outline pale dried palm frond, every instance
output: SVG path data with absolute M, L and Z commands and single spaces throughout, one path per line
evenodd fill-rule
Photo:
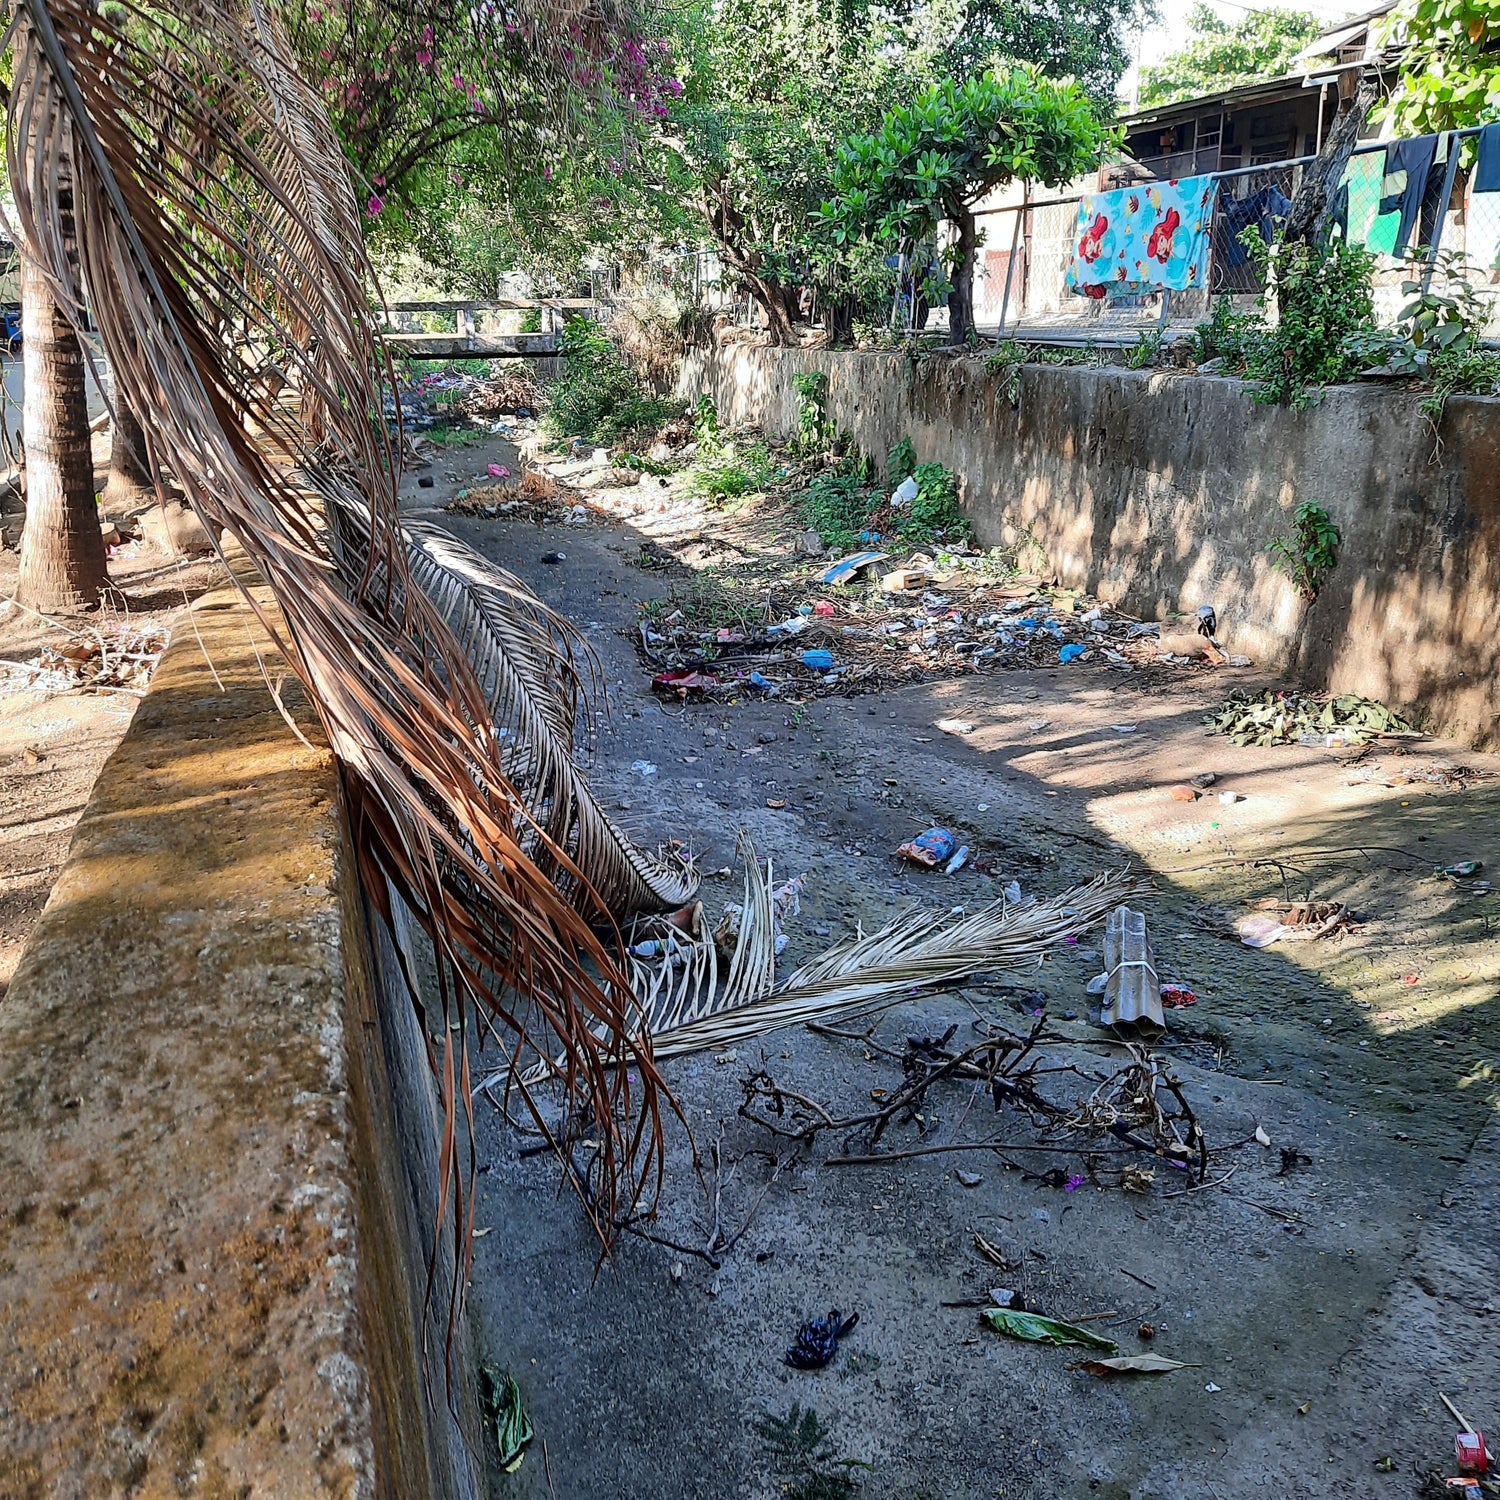
M 838 942 L 773 988 L 737 985 L 727 980 L 713 991 L 705 984 L 675 1008 L 645 1006 L 651 1025 L 653 1054 L 660 1060 L 698 1050 L 729 1047 L 780 1027 L 874 1010 L 982 972 L 1010 970 L 1034 965 L 1050 948 L 1097 925 L 1134 886 L 1128 874 L 1108 874 L 1056 897 L 1011 903 L 1002 898 L 967 915 L 922 908 L 909 909 L 872 935 L 857 934 Z M 770 900 L 770 877 L 757 881 L 764 902 Z M 747 870 L 757 871 L 752 857 Z
M 315 93 L 297 73 L 274 12 L 257 0 L 179 0 L 170 9 L 90 0 L 15 0 L 7 146 L 21 245 L 47 272 L 60 305 L 92 314 L 126 404 L 144 419 L 154 469 L 167 468 L 207 526 L 235 537 L 273 590 L 280 617 L 264 621 L 305 685 L 344 773 L 364 887 L 389 921 L 388 889 L 407 902 L 435 945 L 443 1014 L 429 1046 L 444 1098 L 439 1215 L 459 1236 L 453 1310 L 465 1281 L 472 1210 L 465 1151 L 470 1001 L 557 1060 L 575 1117 L 588 1117 L 599 1146 L 585 1198 L 606 1236 L 661 1176 L 658 1078 L 613 941 L 598 936 L 612 921 L 587 861 L 607 850 L 601 875 L 612 896 L 649 908 L 680 888 L 681 874 L 620 860 L 620 841 L 587 807 L 559 759 L 577 707 L 578 676 L 568 669 L 528 700 L 528 684 L 562 659 L 555 619 L 493 581 L 450 588 L 439 580 L 439 545 L 404 533 L 397 516 L 395 463 L 382 416 L 390 374 L 367 293 L 372 281 L 346 165 Z M 72 181 L 80 225 L 74 255 L 58 213 L 58 184 Z M 524 753 L 495 731 L 495 705 L 526 721 Z M 531 622 L 537 629 L 505 669 L 499 659 Z
M 1056 897 L 1008 902 L 1003 897 L 970 913 L 912 907 L 872 934 L 856 932 L 796 969 L 780 986 L 773 979 L 777 934 L 774 879 L 769 861 L 763 873 L 750 843 L 742 839 L 746 887 L 731 963 L 722 972 L 715 934 L 699 904 L 685 927 L 673 919 L 635 923 L 631 977 L 658 1061 L 711 1048 L 728 1048 L 783 1027 L 874 1011 L 980 973 L 1020 969 L 1036 964 L 1049 949 L 1094 927 L 1137 887 L 1129 872 L 1108 873 Z M 528 1083 L 540 1082 L 552 1070 L 543 1062 L 526 1075 Z

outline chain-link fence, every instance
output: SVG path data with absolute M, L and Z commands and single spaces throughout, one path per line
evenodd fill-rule
M 1212 299 L 1224 294 L 1254 306 L 1264 294 L 1264 279 L 1240 237 L 1253 225 L 1272 240 L 1313 156 L 1206 174 L 1219 184 L 1204 289 L 1097 299 L 1077 295 L 1065 280 L 1077 245 L 1080 195 L 1004 209 L 981 217 L 981 268 L 976 293 L 977 322 L 998 336 L 1069 342 L 1130 343 L 1151 329 L 1185 331 L 1208 316 Z M 1477 130 L 1450 132 L 1418 142 L 1365 143 L 1355 150 L 1339 191 L 1335 215 L 1342 234 L 1374 251 L 1376 320 L 1391 325 L 1409 298 L 1402 286 L 1415 280 L 1440 292 L 1466 281 L 1489 308 L 1487 335 L 1500 338 L 1500 192 L 1474 192 L 1475 141 Z M 1420 193 L 1404 194 L 1400 173 L 1426 169 Z

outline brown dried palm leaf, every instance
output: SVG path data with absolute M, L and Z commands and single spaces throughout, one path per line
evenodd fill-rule
M 280 617 L 264 621 L 306 687 L 344 773 L 364 886 L 389 921 L 388 888 L 407 902 L 435 944 L 444 1016 L 432 1056 L 444 1099 L 439 1225 L 451 1219 L 459 1249 L 449 1328 L 466 1278 L 472 1209 L 461 1115 L 470 1107 L 467 1036 L 471 1003 L 557 1059 L 573 1114 L 588 1118 L 599 1147 L 585 1195 L 603 1237 L 661 1180 L 660 1083 L 620 964 L 609 912 L 586 861 L 621 841 L 589 823 L 581 796 L 555 764 L 576 678 L 554 685 L 526 710 L 550 726 L 519 759 L 494 729 L 493 704 L 521 713 L 527 684 L 560 647 L 531 638 L 503 687 L 494 655 L 477 673 L 452 627 L 458 606 L 433 602 L 397 517 L 395 463 L 381 413 L 391 379 L 366 290 L 372 283 L 345 163 L 315 94 L 298 75 L 273 12 L 256 0 L 182 0 L 169 9 L 78 0 L 16 0 L 6 146 L 21 244 L 46 269 L 61 306 L 92 314 L 126 403 L 145 418 L 153 465 L 168 469 L 206 525 L 234 536 L 273 590 Z M 503 652 L 533 605 L 486 616 L 487 650 Z M 630 878 L 605 869 L 604 886 L 651 905 L 652 871 L 634 866 Z M 77 254 L 71 254 L 58 211 L 59 185 L 68 180 L 78 206 Z M 561 790 L 535 806 L 512 777 Z M 362 518 L 359 544 L 349 545 L 350 517 Z M 556 816 L 557 798 L 573 798 L 569 818 Z

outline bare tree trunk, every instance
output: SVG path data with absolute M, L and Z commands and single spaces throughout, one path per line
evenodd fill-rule
M 1350 105 L 1338 115 L 1316 160 L 1306 167 L 1286 219 L 1282 238 L 1284 243 L 1321 239 L 1326 235 L 1331 212 L 1343 174 L 1376 96 L 1376 84 L 1365 78 L 1360 82 Z
M 103 497 L 105 508 L 120 509 L 146 502 L 155 496 L 142 426 L 122 396 L 117 391 L 114 406 L 116 419 L 113 431 L 111 450 L 111 466 Z
M 965 205 L 955 210 L 954 220 L 957 231 L 957 247 L 958 255 L 953 274 L 953 286 L 948 298 L 950 320 L 950 341 L 955 344 L 966 343 L 974 328 L 973 301 L 973 281 L 975 264 L 977 257 L 977 232 L 974 215 Z
M 83 353 L 71 324 L 56 305 L 42 271 L 23 253 L 20 258 L 23 349 L 23 435 L 26 466 L 26 518 L 22 534 L 17 601 L 43 613 L 93 607 L 108 580 L 99 516 L 95 500 Z

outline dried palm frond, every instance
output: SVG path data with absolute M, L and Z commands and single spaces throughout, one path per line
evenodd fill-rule
M 1038 961 L 1050 948 L 1097 925 L 1136 885 L 1128 872 L 1101 875 L 1089 883 L 1050 899 L 998 900 L 966 915 L 924 908 L 909 909 L 872 934 L 855 933 L 798 968 L 779 986 L 773 982 L 778 923 L 770 862 L 762 873 L 752 845 L 742 838 L 746 885 L 732 961 L 721 974 L 717 938 L 699 904 L 685 927 L 668 920 L 638 922 L 633 930 L 631 977 L 656 1060 L 712 1048 L 726 1048 L 781 1027 L 874 1011 L 981 972 L 1022 968 Z M 540 1082 L 551 1071 L 544 1061 L 526 1075 L 528 1083 Z
M 46 272 L 60 306 L 93 317 L 126 404 L 145 419 L 153 471 L 168 469 L 206 525 L 234 536 L 272 589 L 280 616 L 262 618 L 306 687 L 345 777 L 364 888 L 389 922 L 391 889 L 410 907 L 435 944 L 443 1018 L 431 1050 L 444 1101 L 438 1215 L 458 1236 L 450 1331 L 466 1277 L 472 1210 L 461 1116 L 469 1107 L 467 1030 L 473 1004 L 558 1059 L 575 1116 L 588 1116 L 599 1145 L 584 1196 L 604 1236 L 661 1177 L 658 1077 L 618 957 L 609 908 L 587 862 L 598 855 L 603 889 L 626 902 L 659 906 L 683 876 L 631 860 L 558 762 L 576 711 L 579 679 L 552 618 L 494 581 L 441 582 L 443 545 L 404 533 L 397 516 L 395 463 L 382 415 L 391 378 L 367 292 L 372 283 L 347 167 L 317 95 L 298 74 L 275 12 L 257 0 L 179 0 L 171 8 L 87 0 L 16 0 L 6 143 L 20 245 Z M 64 179 L 78 204 L 76 249 L 57 209 Z M 524 721 L 511 744 L 494 727 L 495 704 Z
M 1052 899 L 1007 903 L 1003 898 L 966 915 L 919 908 L 904 912 L 874 934 L 849 936 L 799 968 L 775 989 L 734 984 L 732 976 L 714 991 L 701 986 L 689 1002 L 670 1010 L 648 1006 L 654 1057 L 660 1060 L 711 1047 L 726 1047 L 780 1027 L 878 1009 L 910 997 L 915 991 L 949 984 L 982 971 L 1014 969 L 1035 963 L 1049 948 L 1098 924 L 1132 886 L 1129 875 L 1112 873 Z M 770 899 L 770 879 L 756 880 L 748 874 L 757 868 L 749 861 L 746 882 L 757 886 L 763 905 Z

